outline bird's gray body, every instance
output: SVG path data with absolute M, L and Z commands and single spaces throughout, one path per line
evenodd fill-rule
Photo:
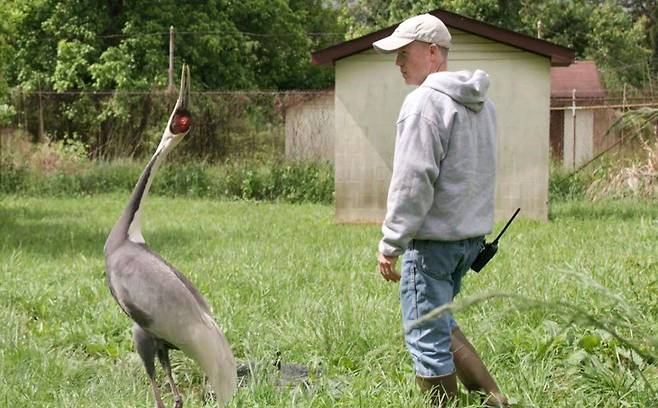
M 155 380 L 154 361 L 156 354 L 167 373 L 176 401 L 175 407 L 182 407 L 182 402 L 173 382 L 168 356 L 168 349 L 180 349 L 200 364 L 217 396 L 218 403 L 223 406 L 233 395 L 237 387 L 236 364 L 229 344 L 213 317 L 207 302 L 190 281 L 175 268 L 147 246 L 141 233 L 140 218 L 143 203 L 157 169 L 169 150 L 189 131 L 189 122 L 183 122 L 188 127 L 176 134 L 175 116 L 186 112 L 189 96 L 189 71 L 184 66 L 179 99 L 166 127 L 161 143 L 142 173 L 122 214 L 107 238 L 104 249 L 107 283 L 113 296 L 122 309 L 135 323 L 133 327 L 133 338 L 135 346 L 143 361 L 152 386 L 158 408 L 163 406 Z
M 123 310 L 137 323 L 148 332 L 159 338 L 165 339 L 177 348 L 181 348 L 187 341 L 185 332 L 181 331 L 181 323 L 190 324 L 204 324 L 207 315 L 211 314 L 207 303 L 193 285 L 174 267 L 168 263 L 144 244 L 136 243 L 126 240 L 117 250 L 106 258 L 107 283 L 113 295 Z

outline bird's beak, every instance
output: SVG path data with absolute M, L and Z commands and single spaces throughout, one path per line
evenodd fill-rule
M 180 87 L 179 96 L 170 120 L 170 126 L 169 128 L 172 134 L 176 135 L 185 134 L 189 131 L 192 123 L 192 117 L 189 110 L 190 98 L 190 74 L 188 65 L 183 65 Z
M 179 95 L 176 107 L 177 110 L 189 110 L 190 92 L 191 87 L 190 84 L 190 78 L 189 65 L 185 64 L 182 69 L 180 87 Z

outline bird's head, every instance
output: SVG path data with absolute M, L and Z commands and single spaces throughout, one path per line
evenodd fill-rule
M 190 75 L 188 65 L 183 65 L 181 77 L 179 96 L 174 109 L 170 117 L 157 151 L 165 150 L 169 150 L 179 143 L 182 139 L 190 130 L 192 123 L 192 117 L 189 110 L 190 94 Z

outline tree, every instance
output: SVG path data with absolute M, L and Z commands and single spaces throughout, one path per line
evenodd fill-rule
M 240 2 L 225 0 L 196 1 L 190 0 L 165 0 L 154 3 L 147 0 L 90 2 L 79 0 L 15 0 L 15 34 L 11 46 L 17 50 L 9 68 L 9 83 L 33 90 L 39 88 L 59 91 L 125 89 L 148 89 L 154 86 L 164 86 L 167 76 L 168 32 L 171 24 L 176 28 L 176 64 L 187 62 L 192 67 L 196 89 L 289 89 L 303 87 L 317 88 L 326 87 L 333 79 L 325 70 L 309 65 L 311 46 L 320 44 L 309 35 L 309 31 L 339 30 L 336 14 L 326 1 L 247 0 Z M 7 12 L 5 6 L 0 6 L 0 11 Z
M 13 1 L 9 0 L 7 8 L 0 8 L 0 126 L 8 123 L 13 113 L 13 108 L 9 102 L 9 79 L 7 75 L 9 69 L 11 58 L 16 52 L 10 41 L 15 34 L 15 29 L 13 25 L 12 11 Z
M 0 81 L 0 90 L 11 87 L 28 91 L 58 91 L 56 103 L 41 105 L 42 95 L 27 94 L 27 105 L 39 106 L 39 109 L 24 109 L 24 122 L 33 135 L 39 132 L 34 124 L 47 122 L 47 132 L 52 140 L 72 138 L 90 146 L 94 155 L 132 154 L 148 148 L 161 129 L 150 118 L 158 114 L 169 101 L 143 94 L 133 95 L 128 92 L 116 92 L 110 97 L 78 91 L 151 91 L 166 88 L 168 76 L 169 28 L 175 26 L 175 67 L 187 62 L 191 67 L 194 90 L 273 90 L 326 88 L 334 81 L 331 67 L 318 67 L 310 64 L 310 50 L 344 38 L 337 20 L 337 11 L 329 0 L 210 0 L 202 2 L 191 0 L 163 0 L 156 2 L 146 0 L 89 2 L 84 0 L 10 0 L 0 5 L 0 17 L 7 17 L 0 25 L 0 34 L 8 32 L 0 38 L 0 57 L 13 54 L 11 58 L 0 58 L 0 65 L 7 74 Z M 231 113 L 235 101 L 208 99 L 206 104 L 199 96 L 198 114 L 208 114 L 207 129 L 228 129 L 235 122 L 247 128 L 250 121 L 273 114 L 275 106 L 257 107 L 242 122 Z M 206 132 L 209 139 L 218 133 Z M 0 99 L 0 116 L 4 104 Z
M 657 59 L 655 18 L 657 6 L 655 2 L 636 1 L 548 0 L 534 2 L 515 0 L 422 0 L 418 1 L 404 0 L 366 0 L 354 1 L 342 0 L 341 5 L 341 19 L 350 28 L 349 35 L 356 36 L 395 24 L 410 16 L 439 8 L 532 36 L 537 36 L 537 24 L 540 20 L 544 28 L 543 39 L 574 49 L 578 59 L 594 59 L 604 73 L 604 77 L 610 86 L 626 82 L 642 88 L 647 78 L 647 63 L 651 57 L 651 47 L 653 47 L 653 60 Z M 650 44 L 647 38 L 648 27 L 652 27 L 653 42 Z M 631 15 L 627 10 L 636 10 Z
M 652 68 L 654 76 L 658 74 L 658 4 L 655 0 L 651 1 L 641 0 L 618 0 L 617 3 L 619 3 L 624 9 L 629 11 L 635 20 L 642 19 L 642 18 L 647 20 L 646 29 L 647 39 L 653 53 L 652 60 L 653 67 Z

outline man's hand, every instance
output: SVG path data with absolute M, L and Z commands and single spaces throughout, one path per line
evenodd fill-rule
M 387 256 L 380 253 L 378 255 L 378 267 L 379 271 L 385 280 L 394 282 L 398 282 L 401 277 L 395 270 L 396 263 L 398 256 Z

